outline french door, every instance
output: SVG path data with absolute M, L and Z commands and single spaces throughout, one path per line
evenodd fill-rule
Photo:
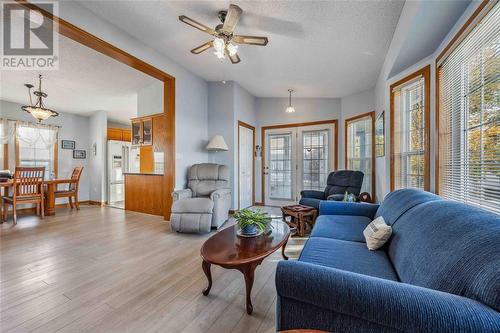
M 335 123 L 328 124 L 268 129 L 265 130 L 265 162 L 264 166 L 265 194 L 265 205 L 280 206 L 291 204 L 298 201 L 300 197 L 300 191 L 310 189 L 324 191 L 328 174 L 335 169 L 336 153 Z

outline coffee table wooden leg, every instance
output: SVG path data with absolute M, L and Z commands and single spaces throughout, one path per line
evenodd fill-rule
M 209 293 L 212 286 L 211 266 L 211 264 L 205 261 L 202 262 L 202 267 L 204 272 L 206 276 L 208 281 L 208 285 L 206 289 L 204 290 L 203 291 L 203 295 L 207 296 Z
M 285 255 L 285 251 L 288 240 L 283 244 L 282 249 L 282 258 L 283 256 L 284 260 L 288 260 L 289 258 L 289 257 Z
M 249 264 L 242 267 L 241 271 L 244 275 L 246 290 L 246 310 L 249 315 L 252 314 L 253 310 L 253 306 L 251 300 L 251 291 L 253 286 L 254 280 L 254 276 L 255 270 L 258 264 L 254 263 L 250 264 Z

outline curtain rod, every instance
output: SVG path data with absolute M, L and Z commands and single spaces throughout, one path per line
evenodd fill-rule
M 12 121 L 16 122 L 19 121 L 26 122 L 31 124 L 40 125 L 44 125 L 46 124 L 41 124 L 34 122 L 26 121 L 17 119 L 5 118 L 0 118 L 0 119 L 4 119 L 8 121 Z M 62 126 L 58 125 L 52 125 L 48 124 L 46 125 L 55 127 L 59 128 L 62 128 Z

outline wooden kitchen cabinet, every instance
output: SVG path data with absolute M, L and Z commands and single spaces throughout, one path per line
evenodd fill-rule
M 129 129 L 111 128 L 107 128 L 107 139 L 110 140 L 123 141 L 130 142 L 131 140 L 131 132 Z
M 150 117 L 146 117 L 142 118 L 137 118 L 132 120 L 132 129 L 131 133 L 132 139 L 132 144 L 139 146 L 149 146 L 153 144 L 153 119 Z

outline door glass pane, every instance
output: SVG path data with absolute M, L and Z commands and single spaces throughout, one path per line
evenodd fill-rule
M 302 132 L 303 152 L 303 171 L 302 188 L 305 190 L 318 190 L 322 191 L 326 186 L 326 182 L 328 170 L 328 154 L 329 148 L 328 144 L 329 140 L 328 135 L 328 130 L 321 130 L 317 131 L 306 131 Z
M 285 134 L 275 134 L 269 135 L 270 156 L 269 165 L 269 183 L 270 193 L 269 197 L 275 199 L 292 199 L 292 171 L 291 167 L 292 149 L 291 143 L 292 139 L 292 135 L 289 133 Z

